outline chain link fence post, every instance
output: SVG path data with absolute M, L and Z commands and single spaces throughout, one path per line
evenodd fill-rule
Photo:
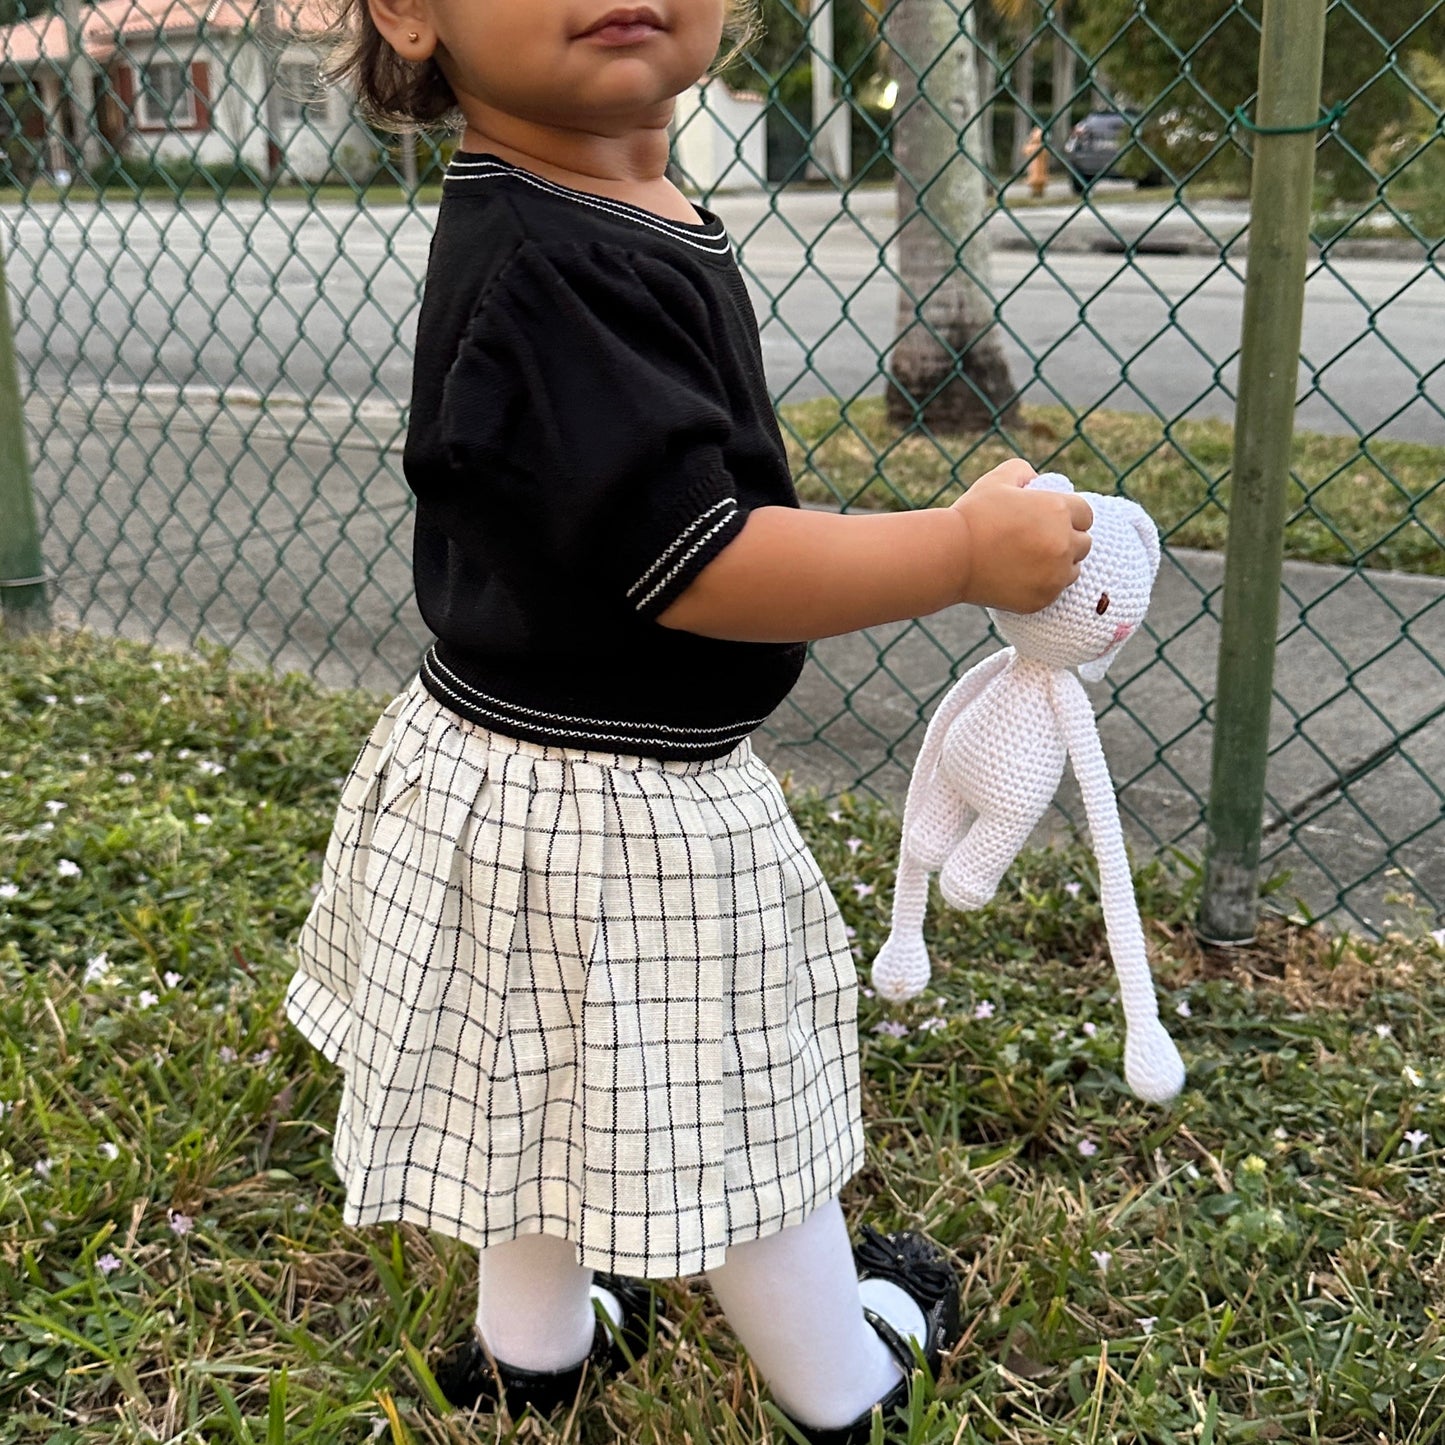
M 1198 927 L 1202 939 L 1220 943 L 1248 942 L 1254 936 L 1258 913 L 1258 879 L 1286 513 L 1299 362 L 1324 49 L 1326 0 L 1265 0 L 1259 55 L 1259 95 L 1255 122 L 1236 111 L 1236 123 L 1255 134 L 1247 269 L 1226 554 L 1207 831 L 1205 884 Z
M 18 633 L 46 630 L 50 622 L 38 528 L 26 444 L 25 418 L 14 348 L 3 254 L 0 250 L 0 615 L 9 629 Z

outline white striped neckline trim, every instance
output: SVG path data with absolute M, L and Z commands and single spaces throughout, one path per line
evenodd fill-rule
M 543 191 L 671 237 L 709 254 L 726 255 L 732 252 L 732 243 L 721 220 L 716 216 L 695 226 L 670 220 L 633 204 L 569 188 L 536 175 L 497 157 L 459 158 L 455 153 L 444 174 L 444 182 L 482 182 L 513 178 Z

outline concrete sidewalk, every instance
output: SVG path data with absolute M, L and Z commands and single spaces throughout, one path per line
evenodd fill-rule
M 361 418 L 320 407 L 206 414 L 72 396 L 31 399 L 30 420 L 48 443 L 35 471 L 49 565 L 60 572 L 57 613 L 64 622 L 184 648 L 200 636 L 231 646 L 242 661 L 304 672 L 328 684 L 392 692 L 412 674 L 430 638 L 410 600 L 410 500 L 402 477 L 397 412 L 380 409 Z M 1270 778 L 1271 862 L 1294 873 L 1293 892 L 1320 913 L 1334 906 L 1338 891 L 1357 918 L 1375 925 L 1404 911 L 1389 897 L 1416 888 L 1421 900 L 1445 911 L 1445 817 L 1429 779 L 1445 780 L 1445 581 L 1290 563 L 1286 566 Z M 1161 569 L 1147 630 L 1125 648 L 1109 681 L 1095 690 L 1103 737 L 1128 825 L 1139 846 L 1202 848 L 1201 808 L 1208 789 L 1222 559 L 1216 554 L 1175 551 Z M 958 607 L 925 620 L 820 642 L 802 682 L 759 737 L 759 751 L 800 786 L 839 790 L 858 785 L 899 805 L 927 715 L 953 678 L 996 646 L 980 610 Z M 1281 820 L 1298 808 L 1305 820 L 1293 842 Z M 1339 775 L 1363 766 L 1365 775 L 1341 792 Z M 1070 782 L 1061 797 L 1079 819 Z

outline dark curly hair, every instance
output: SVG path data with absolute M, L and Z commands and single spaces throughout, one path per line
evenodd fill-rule
M 330 85 L 354 80 L 357 110 L 376 129 L 401 133 L 410 131 L 461 132 L 466 123 L 451 86 L 433 56 L 416 63 L 398 54 L 378 31 L 365 0 L 329 0 L 327 23 L 308 40 L 320 57 L 316 76 Z M 724 36 L 729 45 L 708 72 L 714 75 L 732 63 L 761 30 L 756 0 L 728 0 Z

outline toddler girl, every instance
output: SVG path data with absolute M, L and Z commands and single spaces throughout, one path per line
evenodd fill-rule
M 436 1366 L 441 1386 L 457 1404 L 544 1408 L 574 1395 L 586 1364 L 617 1368 L 616 1338 L 645 1339 L 646 1280 L 703 1274 L 776 1400 L 812 1441 L 866 1439 L 873 1406 L 906 1404 L 916 1343 L 931 1368 L 958 1335 L 958 1283 L 941 1252 L 912 1233 L 849 1242 L 837 1196 L 863 1162 L 853 966 L 840 915 L 772 777 L 747 740 L 796 683 L 808 641 L 969 601 L 1028 612 L 1047 604 L 1077 575 L 1091 514 L 1080 497 L 1024 492 L 1025 462 L 998 467 L 953 507 L 868 517 L 799 510 L 767 388 L 751 306 L 722 223 L 665 179 L 673 99 L 706 72 L 724 31 L 726 0 L 656 0 L 618 10 L 596 0 L 349 0 L 355 42 L 343 57 L 374 120 L 399 126 L 454 118 L 465 130 L 445 176 L 418 325 L 405 476 L 416 497 L 415 590 L 435 639 L 413 684 L 386 708 L 347 779 L 286 1007 L 293 1022 L 345 1075 L 332 1150 L 351 1225 L 403 1218 L 480 1247 L 476 1332 Z

